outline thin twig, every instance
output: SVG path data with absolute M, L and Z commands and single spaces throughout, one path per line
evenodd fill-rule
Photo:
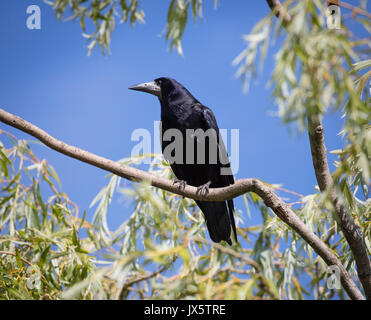
M 369 18 L 371 18 L 371 14 L 365 10 L 359 7 L 354 6 L 348 3 L 341 1 L 339 1 L 339 6 L 350 10 L 352 11 L 352 13 L 354 16 L 358 14 L 365 16 Z
M 187 239 L 197 242 L 200 242 L 208 245 L 222 252 L 232 256 L 244 262 L 249 265 L 253 268 L 255 272 L 251 273 L 251 270 L 246 270 L 242 273 L 249 274 L 253 274 L 258 277 L 261 282 L 261 286 L 263 290 L 269 293 L 272 297 L 276 297 L 276 293 L 271 290 L 271 286 L 269 285 L 267 280 L 262 271 L 261 268 L 257 262 L 228 247 L 223 246 L 219 244 L 203 238 L 196 236 L 192 236 Z M 237 272 L 235 268 L 229 268 L 229 271 L 233 272 Z M 240 281 L 240 279 L 235 279 L 236 281 Z
M 299 198 L 303 198 L 305 196 L 294 191 L 290 190 L 280 187 L 272 185 L 273 189 L 279 190 L 293 195 L 299 197 Z
M 17 256 L 16 253 L 9 251 L 0 251 L 0 254 L 7 255 L 15 256 L 15 257 Z M 20 256 L 20 259 L 25 263 L 30 266 L 32 266 L 32 263 L 27 260 L 24 258 Z
M 119 294 L 119 298 L 117 299 L 121 300 L 124 299 L 125 293 L 129 288 L 135 284 L 136 284 L 143 281 L 148 280 L 157 276 L 168 269 L 172 264 L 168 264 L 163 266 L 159 269 L 156 271 L 151 273 L 147 273 L 143 275 L 137 276 L 130 280 L 125 283 L 121 289 Z M 176 258 L 174 259 L 173 259 L 172 263 L 175 262 Z
M 198 236 L 193 236 L 189 237 L 189 241 L 190 240 L 203 243 L 215 248 L 222 252 L 235 257 L 240 260 L 244 261 L 247 264 L 254 268 L 257 272 L 261 272 L 261 269 L 259 265 L 253 260 L 228 247 L 223 246 L 217 243 L 212 242 L 206 239 L 202 238 Z
M 7 251 L 0 251 L 0 254 L 6 255 L 10 255 L 16 257 L 17 257 L 17 254 L 15 252 Z M 39 270 L 39 269 L 35 267 L 35 271 L 36 269 L 37 271 L 42 279 L 43 279 L 46 284 L 50 287 L 49 283 L 45 277 Z M 21 256 L 18 257 L 26 264 L 30 266 L 33 266 L 33 264 Z

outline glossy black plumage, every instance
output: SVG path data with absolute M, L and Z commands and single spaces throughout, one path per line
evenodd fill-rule
M 159 98 L 161 105 L 162 135 L 162 148 L 165 158 L 169 160 L 170 156 L 165 152 L 172 140 L 168 141 L 164 139 L 166 130 L 171 129 L 177 129 L 182 133 L 183 141 L 183 146 L 182 163 L 169 161 L 172 169 L 177 179 L 185 181 L 187 184 L 198 187 L 210 182 L 209 188 L 223 187 L 234 183 L 234 179 L 231 171 L 226 151 L 222 140 L 218 138 L 219 133 L 219 129 L 213 112 L 207 107 L 201 104 L 190 92 L 174 79 L 168 78 L 159 78 L 154 81 L 153 85 L 158 87 L 161 91 L 156 94 Z M 215 243 L 224 240 L 231 245 L 230 235 L 232 227 L 235 240 L 237 241 L 235 224 L 233 215 L 234 207 L 233 200 L 218 202 L 196 201 L 204 215 L 209 233 L 211 238 Z M 211 137 L 205 141 L 205 162 L 201 164 L 197 162 L 197 137 L 187 135 L 186 129 L 203 130 L 214 129 L 217 135 L 215 139 Z M 221 159 L 219 156 L 216 162 L 209 163 L 211 152 L 209 148 L 209 142 L 215 146 L 219 145 L 222 156 L 228 160 L 221 163 Z M 196 139 L 194 146 L 194 159 L 196 163 L 187 163 L 187 151 L 186 146 L 190 139 Z M 145 90 L 142 84 L 130 89 L 148 92 L 154 94 L 154 90 L 148 91 L 148 84 L 152 89 L 152 83 L 145 83 Z M 226 168 L 230 174 L 226 175 L 221 174 L 221 167 Z

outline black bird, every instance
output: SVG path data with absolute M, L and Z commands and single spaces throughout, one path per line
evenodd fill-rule
M 161 102 L 162 149 L 164 156 L 168 161 L 177 179 L 174 183 L 179 183 L 179 188 L 184 188 L 188 184 L 196 187 L 201 196 L 207 194 L 209 188 L 224 187 L 235 183 L 224 144 L 219 134 L 219 129 L 213 112 L 207 107 L 203 105 L 183 86 L 174 79 L 162 77 L 151 82 L 139 84 L 128 89 L 150 93 L 157 96 Z M 237 243 L 236 227 L 233 214 L 234 208 L 233 200 L 219 202 L 201 201 L 197 200 L 197 204 L 203 212 L 211 239 L 215 242 L 226 241 L 230 246 L 232 243 L 230 238 L 231 226 Z M 166 132 L 170 133 L 175 130 L 181 133 L 181 144 L 179 149 L 174 143 L 179 143 L 174 133 L 172 141 Z M 209 135 L 200 136 L 195 132 L 200 133 L 200 129 L 204 132 L 209 132 Z M 215 150 L 219 151 L 215 159 Z

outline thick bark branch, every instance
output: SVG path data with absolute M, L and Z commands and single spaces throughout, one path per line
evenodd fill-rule
M 321 191 L 325 191 L 327 187 L 333 184 L 332 177 L 330 173 L 327 158 L 327 150 L 325 144 L 323 130 L 322 122 L 318 116 L 308 116 L 308 131 L 310 143 L 313 164 L 318 185 Z
M 356 225 L 353 220 L 340 203 L 335 190 L 333 187 L 333 180 L 329 168 L 327 160 L 327 153 L 325 145 L 322 122 L 319 116 L 308 116 L 308 130 L 314 169 L 319 187 L 322 192 L 330 189 L 330 196 L 340 223 L 341 229 L 352 251 L 357 267 L 358 275 L 366 294 L 367 299 L 371 299 L 371 266 L 366 247 Z
M 224 188 L 211 188 L 208 194 L 202 198 L 205 201 L 223 201 L 231 199 L 248 192 L 254 192 L 260 196 L 268 207 L 283 221 L 298 233 L 328 265 L 337 265 L 341 274 L 341 281 L 344 288 L 348 294 L 352 299 L 364 299 L 364 298 L 347 271 L 344 268 L 339 260 L 320 238 L 317 237 L 297 216 L 286 203 L 285 203 L 275 194 L 271 188 L 258 179 L 251 178 L 238 180 L 234 184 Z M 95 166 L 110 172 L 134 182 L 146 181 L 154 186 L 170 192 L 197 200 L 201 200 L 200 196 L 197 193 L 197 188 L 192 186 L 186 186 L 184 190 L 180 190 L 172 181 L 129 166 L 119 164 L 111 160 L 107 159 L 70 145 L 56 139 L 41 129 L 17 116 L 0 109 L 0 121 L 29 134 L 38 139 L 46 145 L 55 150 L 68 156 Z
M 340 221 L 342 231 L 352 251 L 357 267 L 358 275 L 366 294 L 367 299 L 371 300 L 371 266 L 366 247 L 360 234 L 354 222 L 344 208 L 340 203 L 333 186 L 333 180 L 329 168 L 327 160 L 327 151 L 325 146 L 322 122 L 320 116 L 308 116 L 308 130 L 313 163 L 318 184 L 321 191 L 330 190 L 331 199 L 334 205 L 336 213 Z M 279 0 L 266 0 L 273 13 L 280 19 L 285 13 L 283 19 L 286 24 L 290 23 L 291 19 L 290 15 L 284 12 L 282 5 Z M 339 6 L 339 1 L 327 1 L 328 5 L 334 4 Z

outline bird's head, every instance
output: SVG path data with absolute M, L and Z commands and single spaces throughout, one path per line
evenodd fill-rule
M 135 85 L 128 89 L 149 93 L 156 96 L 161 100 L 169 100 L 176 99 L 183 96 L 193 97 L 192 96 L 187 89 L 183 87 L 180 83 L 175 80 L 171 78 L 161 77 L 156 79 L 152 82 L 148 82 Z

